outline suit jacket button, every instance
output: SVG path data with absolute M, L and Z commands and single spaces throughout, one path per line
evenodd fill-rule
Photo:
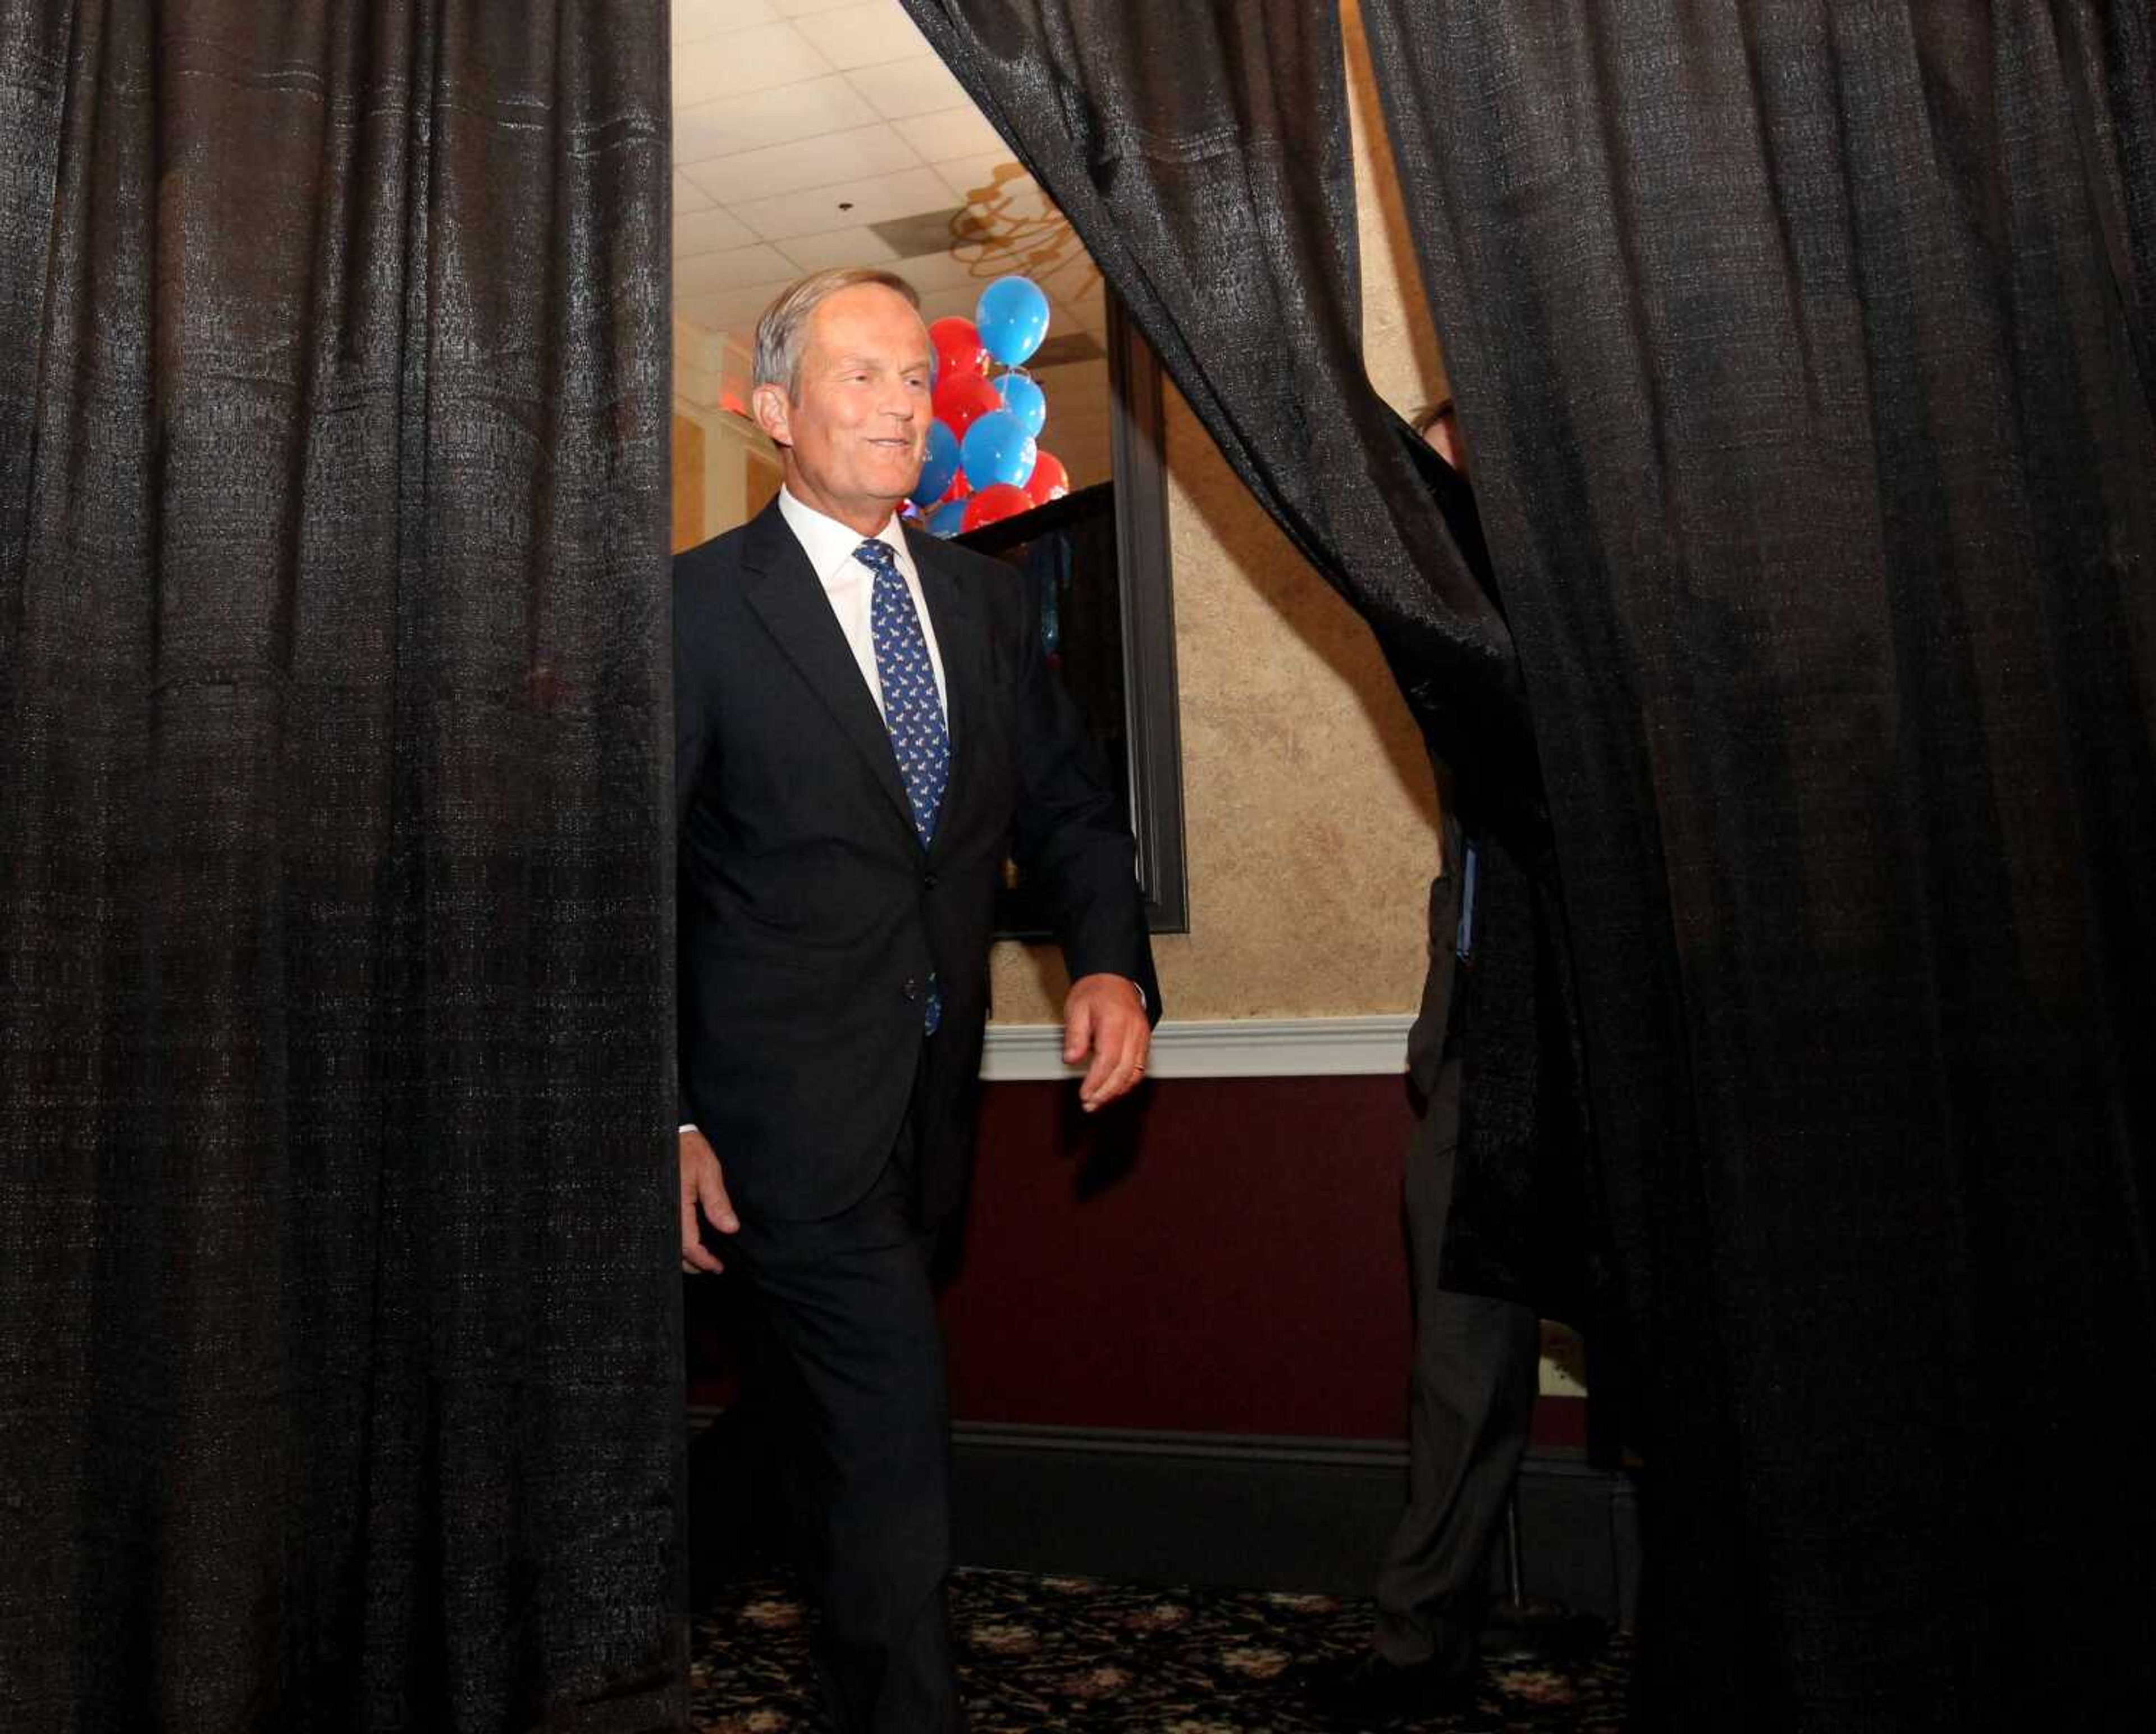
M 916 1001 L 921 993 L 917 978 L 909 977 L 903 983 L 902 991 L 904 998 L 909 1002 Z
M 932 872 L 924 873 L 921 880 L 922 890 L 932 891 L 937 886 L 937 875 Z

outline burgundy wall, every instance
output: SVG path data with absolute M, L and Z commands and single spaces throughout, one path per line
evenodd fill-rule
M 1097 1119 L 1078 1114 L 1070 1083 L 998 1084 L 984 1090 L 978 1172 L 966 1239 L 943 1304 L 956 1420 L 1372 1439 L 1404 1437 L 1410 1315 L 1400 1207 L 1401 1164 L 1410 1117 L 1403 1078 L 1374 1077 L 1155 1080 L 1132 1103 Z M 695 1393 L 709 1400 L 726 1395 L 725 1285 L 691 1284 L 690 1330 Z M 1535 1431 L 1542 1445 L 1575 1443 L 1582 1433 L 1578 1402 L 1544 1398 Z
M 973 1205 L 959 1272 L 945 1295 L 954 1414 L 959 1420 L 1372 1439 L 1401 1435 L 1410 1319 L 1399 1208 L 1400 1161 L 1410 1116 L 1401 1078 L 1155 1080 L 1137 1100 L 1097 1121 L 1074 1112 L 1069 1084 L 1007 1084 L 986 1090 Z

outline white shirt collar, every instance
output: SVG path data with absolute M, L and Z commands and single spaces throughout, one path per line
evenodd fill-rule
M 894 513 L 875 538 L 865 538 L 853 528 L 801 501 L 789 489 L 782 485 L 778 498 L 779 510 L 820 579 L 828 584 L 834 575 L 850 577 L 865 569 L 852 559 L 864 540 L 880 540 L 894 551 L 902 572 L 910 572 L 911 562 L 897 515 Z

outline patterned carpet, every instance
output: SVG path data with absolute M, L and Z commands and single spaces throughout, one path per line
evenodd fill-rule
M 1459 1731 L 1459 1734 L 1616 1734 L 1622 1728 L 1630 1654 L 1621 1637 L 1576 1661 L 1490 1667 L 1476 1711 L 1441 1720 L 1353 1725 L 1322 1717 L 1301 1699 L 1290 1672 L 1295 1664 L 1327 1654 L 1353 1655 L 1368 1639 L 1369 1604 L 1318 1596 L 1199 1589 L 1161 1590 L 1094 1580 L 965 1570 L 954 1581 L 953 1612 L 963 1684 L 975 1734 L 1029 1734 L 1045 1730 L 1111 1730 L 1151 1734 L 1339 1734 L 1351 1727 Z M 692 1680 L 697 1729 L 711 1734 L 826 1734 L 809 1683 L 805 1608 L 783 1582 L 768 1578 L 727 1585 L 709 1593 L 696 1623 Z

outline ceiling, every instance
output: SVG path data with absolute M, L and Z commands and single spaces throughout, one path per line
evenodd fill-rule
M 676 316 L 712 336 L 745 343 L 762 309 L 793 277 L 831 265 L 881 264 L 901 272 L 921 292 L 925 317 L 971 314 L 983 285 L 1016 270 L 1033 277 L 1051 298 L 1050 355 L 1077 351 L 1068 364 L 1035 368 L 1050 395 L 1050 422 L 1041 443 L 1063 458 L 1078 483 L 1106 478 L 1107 375 L 1101 354 L 1106 321 L 1099 276 L 1067 227 L 907 18 L 898 0 L 673 0 L 674 293 Z

